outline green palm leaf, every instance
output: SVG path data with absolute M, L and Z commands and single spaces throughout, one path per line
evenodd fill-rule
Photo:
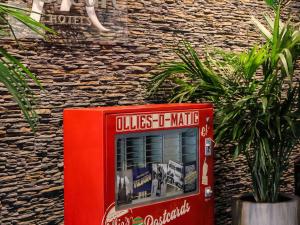
M 152 91 L 156 92 L 167 80 L 173 81 L 175 87 L 171 97 L 171 101 L 186 102 L 198 102 L 202 100 L 213 102 L 215 106 L 215 137 L 217 143 L 230 143 L 235 146 L 234 151 L 234 158 L 243 153 L 247 160 L 252 179 L 253 191 L 256 201 L 261 202 L 277 202 L 281 177 L 287 167 L 289 157 L 294 146 L 300 138 L 300 89 L 299 84 L 292 83 L 295 64 L 300 55 L 299 25 L 292 24 L 291 21 L 284 22 L 280 21 L 280 12 L 286 1 L 271 1 L 267 3 L 274 8 L 276 18 L 266 17 L 268 29 L 261 22 L 254 18 L 252 20 L 266 40 L 265 45 L 257 45 L 242 53 L 237 54 L 233 52 L 227 53 L 221 50 L 215 50 L 206 54 L 206 58 L 202 60 L 190 43 L 182 42 L 176 50 L 178 61 L 165 64 L 152 80 Z
M 41 84 L 35 75 L 31 73 L 29 69 L 25 66 L 18 60 L 4 49 L 0 46 L 0 82 L 6 87 L 10 94 L 11 94 L 23 113 L 23 114 L 33 131 L 35 130 L 38 120 L 38 116 L 34 109 L 34 94 L 29 84 L 31 82 L 36 85 L 40 88 L 42 88 Z M 31 30 L 39 35 L 43 37 L 47 37 L 45 32 L 56 34 L 53 30 L 38 22 L 34 20 L 28 16 L 25 10 L 2 3 L 0 3 L 0 19 L 2 23 L 7 26 L 12 33 L 16 40 L 13 28 L 9 21 L 7 17 L 12 17 L 26 26 Z M 1 30 L 3 35 L 5 32 L 5 30 Z

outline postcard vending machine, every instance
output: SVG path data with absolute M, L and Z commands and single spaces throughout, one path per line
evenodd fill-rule
M 65 225 L 213 225 L 214 210 L 213 193 L 213 110 L 211 104 L 165 104 L 161 105 L 152 105 L 96 108 L 90 109 L 68 109 L 64 111 L 64 137 Z

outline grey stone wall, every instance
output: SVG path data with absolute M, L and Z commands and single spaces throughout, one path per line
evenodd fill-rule
M 64 219 L 63 214 L 63 160 L 62 115 L 63 109 L 70 107 L 89 107 L 111 105 L 118 105 L 141 104 L 148 102 L 163 102 L 165 96 L 155 100 L 146 100 L 146 88 L 150 77 L 157 64 L 175 58 L 170 48 L 183 38 L 189 40 L 200 50 L 205 47 L 218 47 L 237 50 L 244 49 L 252 43 L 260 40 L 260 36 L 249 23 L 250 15 L 260 15 L 267 10 L 262 0 L 225 0 L 221 1 L 207 0 L 127 0 L 128 16 L 127 20 L 128 32 L 126 40 L 115 42 L 111 40 L 107 41 L 91 37 L 85 39 L 82 31 L 72 27 L 56 27 L 63 32 L 63 37 L 54 39 L 48 42 L 39 40 L 22 40 L 19 47 L 14 41 L 2 39 L 1 44 L 26 64 L 33 72 L 37 74 L 45 89 L 42 93 L 37 90 L 38 102 L 37 110 L 41 118 L 37 132 L 33 135 L 23 119 L 18 108 L 4 88 L 0 88 L 0 224 L 8 225 L 13 224 L 62 224 Z M 232 196 L 249 190 L 250 179 L 246 174 L 247 169 L 244 160 L 240 158 L 233 162 L 229 151 L 219 147 L 216 151 L 216 166 L 215 170 L 216 182 L 216 225 L 230 224 L 230 206 Z M 285 176 L 285 191 L 293 192 L 293 169 L 292 164 Z M 300 6 L 299 2 L 295 1 L 286 11 L 299 18 Z M 299 147 L 293 155 L 293 159 L 300 153 Z M 68 38 L 69 34 L 74 37 Z

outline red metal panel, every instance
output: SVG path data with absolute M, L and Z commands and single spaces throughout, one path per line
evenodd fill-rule
M 103 202 L 104 204 L 104 194 L 103 171 L 104 173 L 103 162 L 103 119 L 101 111 L 77 110 L 64 110 L 64 188 L 65 210 L 65 225 L 89 225 L 99 224 L 104 213 Z
M 165 224 L 174 225 L 180 225 L 184 224 L 195 225 L 213 225 L 213 218 L 214 204 L 213 197 L 205 198 L 204 195 L 206 187 L 213 187 L 213 156 L 204 156 L 204 148 L 205 138 L 213 138 L 212 107 L 210 104 L 165 104 L 163 105 L 129 106 L 123 107 L 109 107 L 90 109 L 84 109 L 66 110 L 64 114 L 65 179 L 65 225 L 72 225 L 82 224 L 89 225 L 123 225 L 140 224 L 136 221 L 143 221 L 145 225 L 161 225 Z M 200 141 L 199 150 L 200 161 L 199 162 L 199 192 L 188 196 L 174 198 L 119 211 L 115 209 L 115 136 L 118 132 L 124 133 L 174 129 L 176 125 L 181 128 L 186 127 L 197 127 Z M 137 119 L 135 115 L 146 115 L 173 112 L 199 112 L 199 120 L 197 124 L 189 123 L 193 125 L 176 123 L 167 127 L 159 127 L 158 123 L 145 124 L 140 124 L 138 128 L 134 125 L 128 126 L 123 124 L 122 126 L 127 130 L 118 129 L 116 122 L 118 116 L 130 115 L 134 115 L 134 118 L 141 123 L 145 123 L 146 117 Z M 207 174 L 202 174 L 204 170 L 204 163 L 208 166 Z M 204 175 L 209 178 L 205 181 L 202 179 Z

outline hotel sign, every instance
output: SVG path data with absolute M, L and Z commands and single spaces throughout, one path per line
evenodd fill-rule
M 60 11 L 65 12 L 70 12 L 72 5 L 74 5 L 79 4 L 72 0 L 33 0 L 31 12 L 31 16 L 34 20 L 39 21 L 41 20 L 41 17 L 45 3 L 54 3 L 58 4 L 60 1 Z M 95 27 L 101 32 L 105 32 L 109 31 L 109 29 L 104 27 L 102 23 L 99 20 L 95 11 L 96 8 L 99 4 L 99 0 L 85 0 L 85 9 L 91 24 Z M 86 21 L 84 17 L 69 16 L 61 15 L 55 15 L 50 16 L 50 18 L 52 22 L 54 22 L 64 24 L 86 24 Z M 101 0 L 101 5 L 106 8 L 106 0 Z M 116 0 L 112 0 L 114 8 L 115 7 L 116 9 L 117 2 L 116 4 Z
M 93 31 L 99 38 L 99 34 L 115 33 L 122 34 L 120 31 L 125 29 L 125 25 L 124 21 L 127 21 L 127 15 L 126 0 L 118 0 L 121 4 L 118 4 L 117 0 L 37 0 L 28 1 L 25 5 L 22 0 L 10 1 L 8 3 L 12 5 L 24 8 L 30 11 L 30 17 L 36 21 L 45 23 L 47 25 L 69 25 L 73 27 L 77 26 L 82 28 L 86 31 L 86 27 L 91 27 Z M 122 20 L 121 24 L 117 22 Z

